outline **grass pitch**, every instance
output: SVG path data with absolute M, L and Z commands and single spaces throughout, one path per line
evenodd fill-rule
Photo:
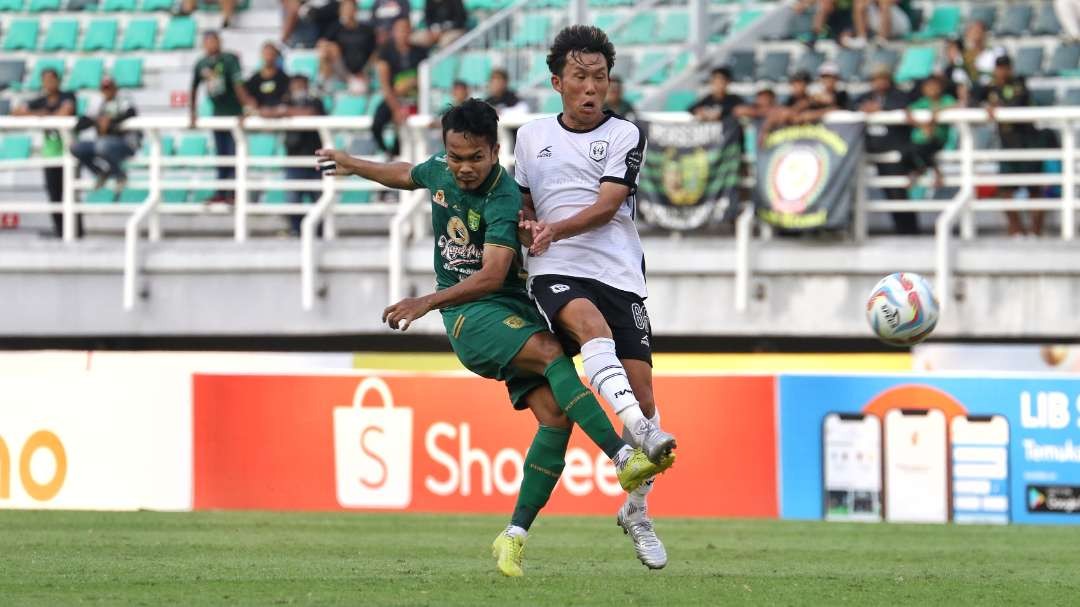
M 1080 528 L 881 525 L 728 520 L 659 520 L 658 527 L 672 557 L 668 569 L 652 573 L 640 565 L 612 518 L 540 517 L 526 549 L 526 579 L 508 580 L 496 574 L 488 548 L 505 517 L 360 514 L 0 512 L 0 604 L 132 604 L 503 605 L 546 605 L 911 604 L 1073 604 L 1080 595 Z

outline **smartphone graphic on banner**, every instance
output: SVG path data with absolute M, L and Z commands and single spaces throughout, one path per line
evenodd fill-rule
M 834 521 L 881 521 L 881 426 L 879 418 L 873 415 L 831 413 L 825 416 L 823 423 L 823 445 L 824 519 Z
M 885 517 L 889 522 L 919 522 L 924 523 L 947 522 L 949 518 L 949 505 L 947 467 L 947 432 L 945 414 L 939 410 L 892 409 L 885 415 L 884 430 L 884 471 Z
M 952 419 L 950 427 L 951 435 L 953 491 L 953 520 L 958 523 L 976 523 L 1005 524 L 1009 522 L 1009 461 L 1008 457 L 1009 427 L 1007 419 L 1001 415 L 983 416 L 957 416 Z

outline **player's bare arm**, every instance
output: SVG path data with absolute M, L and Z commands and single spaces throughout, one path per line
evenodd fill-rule
M 431 311 L 478 300 L 499 290 L 504 281 L 515 256 L 515 251 L 504 246 L 488 244 L 483 249 L 483 260 L 481 270 L 452 286 L 420 297 L 406 298 L 386 308 L 383 314 L 383 321 L 393 329 L 407 330 L 410 323 Z
M 316 153 L 317 163 L 322 174 L 343 177 L 353 175 L 379 183 L 389 188 L 404 190 L 416 190 L 419 186 L 413 182 L 411 175 L 412 164 L 405 162 L 396 162 L 386 163 L 374 162 L 351 156 L 341 150 L 327 149 L 318 149 Z
M 553 242 L 572 237 L 598 228 L 610 222 L 630 194 L 630 187 L 614 182 L 605 182 L 600 185 L 597 199 L 593 204 L 567 219 L 549 224 L 539 222 L 533 225 L 532 243 L 529 252 L 534 255 L 542 255 Z

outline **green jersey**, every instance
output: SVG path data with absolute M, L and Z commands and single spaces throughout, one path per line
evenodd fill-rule
M 433 232 L 435 236 L 434 265 L 439 290 L 453 286 L 481 269 L 485 244 L 508 248 L 515 253 L 515 258 L 498 293 L 520 295 L 525 292 L 525 277 L 517 232 L 518 216 L 522 206 L 522 198 L 516 183 L 501 166 L 496 165 L 489 176 L 475 191 L 465 191 L 458 186 L 447 165 L 445 154 L 438 154 L 411 169 L 411 177 L 414 183 L 429 190 L 431 194 Z
M 241 103 L 235 91 L 235 84 L 239 83 L 242 77 L 240 63 L 236 55 L 229 53 L 220 53 L 213 56 L 205 56 L 198 61 L 194 69 L 193 90 L 202 82 L 206 83 L 207 93 L 213 103 L 213 112 L 215 116 L 239 116 L 242 112 Z

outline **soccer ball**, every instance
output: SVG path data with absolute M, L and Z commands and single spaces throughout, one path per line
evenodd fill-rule
M 892 274 L 884 278 L 875 285 L 869 296 L 866 307 L 867 320 L 875 334 L 885 343 L 897 346 L 906 346 L 915 344 L 926 338 L 935 328 L 939 315 L 938 302 L 928 281 L 918 274 L 901 272 Z

